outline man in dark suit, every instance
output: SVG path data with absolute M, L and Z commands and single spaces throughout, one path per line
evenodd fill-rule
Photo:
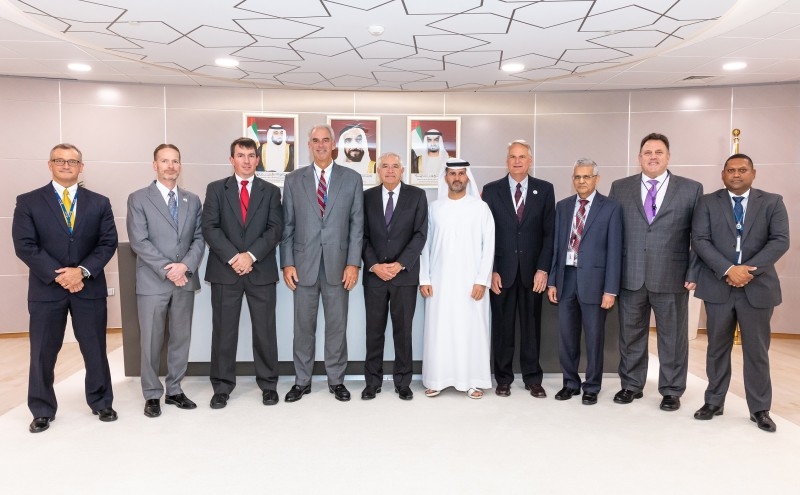
M 17 197 L 12 226 L 12 236 L 16 254 L 29 268 L 28 308 L 30 315 L 29 337 L 31 353 L 28 398 L 28 405 L 34 417 L 28 429 L 33 433 L 45 431 L 56 416 L 57 402 L 53 386 L 55 363 L 64 338 L 67 314 L 71 314 L 74 333 L 79 344 L 86 368 L 85 390 L 86 400 L 93 413 L 103 422 L 116 421 L 117 414 L 112 407 L 113 393 L 106 351 L 107 293 L 104 268 L 113 256 L 117 247 L 118 238 L 110 203 L 107 198 L 82 187 L 77 182 L 83 169 L 82 154 L 73 144 L 58 144 L 51 151 L 48 165 L 52 175 L 52 182 L 43 187 Z
M 515 349 L 516 320 L 519 315 L 520 327 L 519 360 L 525 387 L 533 397 L 544 398 L 547 394 L 541 385 L 543 373 L 539 360 L 541 333 L 541 316 L 542 294 L 546 288 L 553 253 L 554 195 L 552 184 L 527 175 L 533 160 L 530 145 L 521 139 L 510 143 L 507 149 L 507 165 L 509 173 L 500 180 L 487 184 L 483 190 L 482 197 L 491 210 L 495 225 L 495 253 L 490 296 L 492 315 L 492 349 L 495 379 L 497 383 L 496 395 L 509 397 L 514 376 L 512 365 Z
M 403 167 L 399 155 L 389 152 L 379 157 L 377 171 L 382 184 L 364 192 L 364 220 L 363 253 L 364 266 L 368 268 L 363 280 L 366 312 L 366 344 L 365 377 L 366 385 L 361 397 L 366 400 L 372 399 L 380 392 L 383 378 L 383 362 L 384 340 L 388 316 L 391 310 L 395 356 L 393 374 L 396 393 L 404 400 L 411 400 L 414 396 L 410 386 L 412 375 L 412 326 L 416 305 L 416 289 L 419 283 L 419 264 L 420 254 L 427 238 L 427 197 L 422 189 L 402 183 Z
M 622 210 L 618 203 L 595 191 L 599 181 L 598 168 L 594 160 L 580 159 L 574 164 L 572 181 L 577 193 L 557 203 L 555 217 L 554 253 L 548 281 L 548 296 L 551 302 L 558 305 L 559 337 L 559 359 L 563 374 L 563 388 L 554 396 L 558 400 L 567 400 L 580 393 L 581 381 L 578 373 L 582 326 L 584 331 L 587 359 L 586 379 L 583 384 L 582 404 L 591 405 L 596 404 L 602 381 L 605 322 L 608 310 L 612 308 L 619 292 L 622 262 Z
M 780 282 L 774 265 L 790 247 L 788 214 L 781 196 L 751 187 L 757 173 L 748 155 L 735 154 L 726 161 L 722 171 L 724 188 L 702 197 L 694 213 L 692 246 L 701 261 L 695 296 L 706 302 L 708 341 L 706 366 L 709 383 L 705 393 L 704 404 L 693 416 L 698 420 L 709 420 L 722 413 L 731 375 L 731 351 L 736 323 L 740 325 L 744 362 L 743 368 L 746 399 L 751 418 L 761 430 L 775 432 L 777 427 L 769 415 L 772 398 L 768 351 L 771 337 L 770 321 L 775 307 L 782 302 Z
M 315 341 L 319 301 L 321 296 L 325 320 L 325 363 L 329 391 L 340 401 L 350 401 L 350 394 L 343 382 L 347 363 L 347 349 L 346 334 L 349 292 L 357 282 L 361 259 L 363 228 L 363 188 L 361 174 L 333 162 L 334 134 L 330 125 L 315 125 L 310 131 L 308 144 L 313 163 L 287 175 L 284 186 L 284 230 L 280 253 L 283 276 L 288 288 L 294 292 L 294 334 L 293 347 L 296 382 L 284 399 L 288 402 L 298 401 L 311 390 L 311 380 L 315 358 Z
M 181 170 L 180 151 L 173 144 L 160 144 L 154 151 L 153 168 L 158 178 L 147 187 L 134 192 L 128 197 L 127 229 L 131 249 L 137 254 L 136 273 L 136 288 L 141 350 L 141 382 L 145 403 L 144 414 L 152 419 L 161 415 L 160 398 L 165 390 L 159 379 L 159 368 L 167 318 L 169 319 L 169 337 L 167 348 L 166 404 L 171 404 L 183 409 L 194 409 L 197 405 L 185 395 L 181 387 L 181 382 L 186 372 L 188 362 L 195 291 L 200 289 L 199 277 L 195 276 L 203 256 L 205 245 L 201 229 L 201 203 L 198 195 L 176 186 Z
M 659 408 L 667 412 L 680 409 L 680 396 L 685 392 L 688 369 L 688 294 L 696 286 L 696 256 L 690 249 L 692 213 L 702 193 L 702 185 L 695 181 L 675 175 L 667 170 L 670 157 L 668 138 L 662 134 L 652 133 L 642 139 L 638 156 L 642 173 L 614 181 L 609 196 L 622 205 L 624 229 L 622 284 L 619 297 L 621 390 L 614 397 L 615 403 L 628 404 L 642 396 L 647 376 L 649 326 L 651 309 L 655 315 L 660 368 L 658 388 L 663 397 Z
M 214 392 L 209 406 L 215 409 L 224 408 L 236 383 L 236 359 L 240 313 L 243 294 L 247 297 L 252 327 L 253 356 L 257 384 L 262 391 L 262 404 L 275 405 L 279 400 L 276 388 L 278 376 L 278 360 L 275 317 L 276 287 L 278 276 L 275 251 L 282 233 L 282 212 L 279 187 L 254 176 L 258 160 L 255 140 L 240 137 L 230 145 L 230 161 L 234 169 L 233 176 L 210 183 L 207 188 L 202 217 L 202 231 L 209 248 L 205 280 L 211 283 L 212 299 L 212 341 L 210 377 Z

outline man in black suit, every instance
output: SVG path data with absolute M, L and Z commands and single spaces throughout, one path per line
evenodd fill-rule
M 44 432 L 55 418 L 57 402 L 53 386 L 55 363 L 64 338 L 67 314 L 71 315 L 75 337 L 78 341 L 86 369 L 85 390 L 87 405 L 104 422 L 116 421 L 117 414 L 112 407 L 113 395 L 106 350 L 107 294 L 104 268 L 115 253 L 118 239 L 110 203 L 106 197 L 79 186 L 78 178 L 83 169 L 82 154 L 73 144 L 58 144 L 50 152 L 49 168 L 52 174 L 52 182 L 39 189 L 18 196 L 13 218 L 12 235 L 16 254 L 29 268 L 28 308 L 30 315 L 29 335 L 31 351 L 28 404 L 34 418 L 28 429 L 33 433 Z
M 366 270 L 363 281 L 366 312 L 366 344 L 365 377 L 366 385 L 361 397 L 365 400 L 373 399 L 382 390 L 384 338 L 388 316 L 391 310 L 395 355 L 393 374 L 396 392 L 402 400 L 410 400 L 414 397 L 410 385 L 412 374 L 412 325 L 416 304 L 416 291 L 419 281 L 419 258 L 427 236 L 427 197 L 422 189 L 401 183 L 404 169 L 399 155 L 390 152 L 379 156 L 377 172 L 382 184 L 364 192 L 364 214 L 363 259 Z
M 255 176 L 258 160 L 256 142 L 248 138 L 239 138 L 230 145 L 230 161 L 234 169 L 233 176 L 210 183 L 207 188 L 201 221 L 203 234 L 210 250 L 204 279 L 211 283 L 212 299 L 212 341 L 210 377 L 214 392 L 209 406 L 214 409 L 224 408 L 236 383 L 236 358 L 239 322 L 242 299 L 246 294 L 251 320 L 254 363 L 257 384 L 262 391 L 263 405 L 276 405 L 279 400 L 276 390 L 278 375 L 278 360 L 275 317 L 276 287 L 278 276 L 275 251 L 282 234 L 282 211 L 279 188 Z
M 699 420 L 708 420 L 723 413 L 724 403 L 731 377 L 731 350 L 736 323 L 740 325 L 744 362 L 743 372 L 746 398 L 751 418 L 761 430 L 775 432 L 777 427 L 769 415 L 772 398 L 768 351 L 771 337 L 770 321 L 775 307 L 782 302 L 780 282 L 774 265 L 789 248 L 789 224 L 787 211 L 781 196 L 752 188 L 756 173 L 751 159 L 747 155 L 735 154 L 727 160 L 721 174 L 725 188 L 702 197 L 694 212 L 692 228 L 692 246 L 701 261 L 695 296 L 705 301 L 707 317 L 708 342 L 706 367 L 709 383 L 705 393 L 704 404 L 693 416 Z
M 584 333 L 587 363 L 586 378 L 582 385 L 583 391 L 582 404 L 587 405 L 596 404 L 602 381 L 605 323 L 608 310 L 613 307 L 620 288 L 623 234 L 621 206 L 595 190 L 599 180 L 598 167 L 594 161 L 580 158 L 573 167 L 573 185 L 577 193 L 558 202 L 556 206 L 554 255 L 548 281 L 548 296 L 551 303 L 558 304 L 559 359 L 563 375 L 563 388 L 554 396 L 558 400 L 568 400 L 580 393 L 581 381 L 578 373 L 582 328 Z
M 539 362 L 542 294 L 546 288 L 553 253 L 554 193 L 552 184 L 527 175 L 533 160 L 530 145 L 522 139 L 510 143 L 507 150 L 507 165 L 509 173 L 503 178 L 484 186 L 482 197 L 489 207 L 494 219 L 496 240 L 490 299 L 492 312 L 492 348 L 495 378 L 497 382 L 496 395 L 509 397 L 514 376 L 512 365 L 515 348 L 516 320 L 519 314 L 520 326 L 520 364 L 525 388 L 536 398 L 546 398 L 546 392 L 541 385 L 543 372 Z

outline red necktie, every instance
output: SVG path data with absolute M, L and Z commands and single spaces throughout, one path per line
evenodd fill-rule
M 579 199 L 580 207 L 576 213 L 575 222 L 575 229 L 571 241 L 572 249 L 576 254 L 578 251 L 582 236 L 585 223 L 585 218 L 586 210 L 585 208 L 589 201 L 585 199 Z
M 248 183 L 249 185 L 249 180 L 242 180 L 241 182 L 240 201 L 242 220 L 244 224 L 246 220 L 247 211 L 249 204 L 249 194 L 247 188 Z
M 320 175 L 317 192 L 317 198 L 320 209 L 321 215 L 324 216 L 326 200 L 327 200 L 327 185 L 325 177 L 325 170 L 322 170 Z
M 515 205 L 518 205 L 516 211 L 518 218 L 518 222 L 521 223 L 523 215 L 524 209 L 524 203 L 525 202 L 521 201 L 522 196 L 521 183 L 517 183 L 516 190 L 514 198 L 515 202 Z

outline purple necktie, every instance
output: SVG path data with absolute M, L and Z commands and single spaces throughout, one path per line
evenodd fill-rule
M 385 212 L 385 224 L 388 226 L 391 221 L 393 214 L 394 207 L 393 204 L 393 190 L 388 192 L 389 197 L 386 205 Z
M 657 187 L 658 181 L 654 179 L 646 181 L 650 184 L 643 207 L 649 224 L 651 224 L 656 214 L 656 199 L 658 190 Z

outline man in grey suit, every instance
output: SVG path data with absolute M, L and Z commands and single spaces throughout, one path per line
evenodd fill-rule
M 628 404 L 642 396 L 647 376 L 649 323 L 651 309 L 655 313 L 658 355 L 660 364 L 658 388 L 662 398 L 660 409 L 673 412 L 680 408 L 680 397 L 685 390 L 688 370 L 688 292 L 696 287 L 696 256 L 690 249 L 692 213 L 702 193 L 702 184 L 667 171 L 670 157 L 669 142 L 665 135 L 652 133 L 642 139 L 638 156 L 642 173 L 614 181 L 608 196 L 622 205 L 624 230 L 622 279 L 619 298 L 620 346 L 621 359 L 619 369 L 622 388 L 614 397 L 615 403 Z
M 623 230 L 620 204 L 595 191 L 599 181 L 598 168 L 594 160 L 578 159 L 573 168 L 573 184 L 577 193 L 558 202 L 556 206 L 553 256 L 548 281 L 548 297 L 551 303 L 558 304 L 558 341 L 559 359 L 563 375 L 563 388 L 554 396 L 558 400 L 568 400 L 581 392 L 581 381 L 578 372 L 581 342 L 581 328 L 584 332 L 587 360 L 586 377 L 582 385 L 583 389 L 582 404 L 590 405 L 596 404 L 602 381 L 605 325 L 607 312 L 613 307 L 620 288 Z
M 141 383 L 145 402 L 144 415 L 151 418 L 161 415 L 160 398 L 165 389 L 159 379 L 160 356 L 164 338 L 166 320 L 169 319 L 169 338 L 167 346 L 166 404 L 171 404 L 183 409 L 194 409 L 197 405 L 184 394 L 180 384 L 187 370 L 195 290 L 200 290 L 199 278 L 196 274 L 205 248 L 201 227 L 201 204 L 199 196 L 176 186 L 181 170 L 180 150 L 173 144 L 161 144 L 154 151 L 153 169 L 158 177 L 150 186 L 136 191 L 129 196 L 127 206 L 127 230 L 131 248 L 137 256 L 136 273 L 136 288 L 141 350 Z
M 319 299 L 322 298 L 325 321 L 325 365 L 330 393 L 339 401 L 350 401 L 350 394 L 343 383 L 347 360 L 346 334 L 349 292 L 357 283 L 361 255 L 363 231 L 363 186 L 360 174 L 333 162 L 334 134 L 329 125 L 316 125 L 310 130 L 308 145 L 314 163 L 288 174 L 284 184 L 284 229 L 280 252 L 284 281 L 294 293 L 294 338 L 293 345 L 296 382 L 285 398 L 286 402 L 295 402 L 310 391 L 315 355 L 315 340 Z
M 256 381 L 262 392 L 262 404 L 270 406 L 280 402 L 277 392 L 278 362 L 275 311 L 278 275 L 275 251 L 282 233 L 282 214 L 280 188 L 255 176 L 258 159 L 256 142 L 248 138 L 239 138 L 232 142 L 230 148 L 230 161 L 235 172 L 232 176 L 212 182 L 207 188 L 202 217 L 202 228 L 209 250 L 205 278 L 211 285 L 212 323 L 212 337 L 210 378 L 214 392 L 209 406 L 214 409 L 224 408 L 236 383 L 236 359 L 240 313 L 243 295 L 247 297 L 252 329 L 252 343 Z
M 781 196 L 752 188 L 756 173 L 751 159 L 747 155 L 735 154 L 726 161 L 721 174 L 725 188 L 702 197 L 694 213 L 692 246 L 701 261 L 695 296 L 705 301 L 707 317 L 708 342 L 706 367 L 709 383 L 705 393 L 704 404 L 693 416 L 699 420 L 708 420 L 723 413 L 724 403 L 731 376 L 731 351 L 736 323 L 740 325 L 744 362 L 743 370 L 746 398 L 751 419 L 762 431 L 775 432 L 777 427 L 769 415 L 772 397 L 768 352 L 771 338 L 770 322 L 774 308 L 782 301 L 780 284 L 775 264 L 790 247 L 788 214 Z

